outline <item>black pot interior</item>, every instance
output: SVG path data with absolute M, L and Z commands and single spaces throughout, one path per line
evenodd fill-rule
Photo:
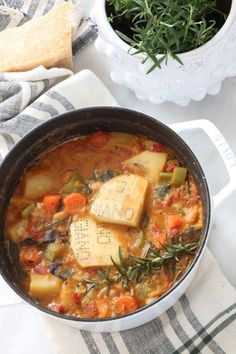
M 27 301 L 44 311 L 55 315 L 55 313 L 42 307 L 21 291 L 18 282 L 17 276 L 4 248 L 4 227 L 6 211 L 9 201 L 24 170 L 29 167 L 36 161 L 38 156 L 54 146 L 76 136 L 88 134 L 96 130 L 111 131 L 120 131 L 138 135 L 142 135 L 168 146 L 173 149 L 178 157 L 191 172 L 194 177 L 200 193 L 203 204 L 204 222 L 202 244 L 198 252 L 200 254 L 205 243 L 209 225 L 210 217 L 210 202 L 208 189 L 205 177 L 197 159 L 181 138 L 165 125 L 156 120 L 137 112 L 119 108 L 100 107 L 79 110 L 66 113 L 42 124 L 28 134 L 18 143 L 13 148 L 3 162 L 0 169 L 0 210 L 1 214 L 0 225 L 0 270 L 4 278 L 13 289 Z M 69 316 L 57 315 L 61 317 L 69 318 Z

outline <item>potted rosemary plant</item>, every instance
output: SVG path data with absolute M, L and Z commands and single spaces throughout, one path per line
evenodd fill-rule
M 234 33 L 236 29 L 236 0 L 123 0 L 98 0 L 92 13 L 98 25 L 100 35 L 96 43 L 96 48 L 108 56 L 111 67 L 111 76 L 114 81 L 127 86 L 134 91 L 137 97 L 155 103 L 160 103 L 166 101 L 172 101 L 181 105 L 187 105 L 191 99 L 200 100 L 208 93 L 215 94 L 219 92 L 221 82 L 225 77 L 235 75 L 236 71 L 232 58 L 236 53 L 236 41 Z

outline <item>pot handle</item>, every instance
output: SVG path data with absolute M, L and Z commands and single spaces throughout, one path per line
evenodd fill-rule
M 225 187 L 221 190 L 213 197 L 214 207 L 217 208 L 236 188 L 236 159 L 228 143 L 223 136 L 216 126 L 210 121 L 205 119 L 201 119 L 199 120 L 195 120 L 186 122 L 174 123 L 168 126 L 177 133 L 182 131 L 194 129 L 199 129 L 203 130 L 210 139 L 218 151 L 224 163 L 228 173 L 229 177 L 229 181 Z

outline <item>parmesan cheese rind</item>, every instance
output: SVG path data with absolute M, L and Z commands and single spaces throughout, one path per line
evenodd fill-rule
M 71 2 L 65 2 L 53 8 L 49 13 L 42 17 L 36 18 L 31 20 L 19 27 L 7 29 L 1 32 L 0 33 L 0 71 L 4 72 L 21 71 L 27 71 L 41 65 L 47 68 L 55 67 L 72 68 L 72 28 L 71 24 L 72 6 Z
M 76 259 L 80 265 L 82 267 L 105 266 L 112 265 L 111 255 L 115 261 L 119 263 L 118 254 L 119 245 L 122 248 L 122 237 L 124 232 L 125 231 L 115 225 L 105 225 L 95 222 L 97 221 L 90 217 L 85 217 L 73 222 L 70 227 L 70 241 L 73 252 Z
M 138 226 L 142 215 L 148 183 L 146 179 L 137 175 L 129 174 L 131 175 L 120 175 L 104 183 L 92 203 L 90 211 L 93 216 L 99 221 L 137 227 Z

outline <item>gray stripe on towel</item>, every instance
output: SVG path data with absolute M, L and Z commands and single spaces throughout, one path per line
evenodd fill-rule
M 30 18 L 32 18 L 34 15 L 37 9 L 39 2 L 38 0 L 32 0 L 28 10 L 27 12 L 27 16 Z
M 8 6 L 13 8 L 16 9 L 20 10 L 23 5 L 23 0 L 5 0 L 5 2 Z
M 118 350 L 116 345 L 110 333 L 102 333 L 102 336 L 107 346 L 110 353 L 115 354 L 119 354 L 119 350 Z
M 85 31 L 85 32 L 80 35 L 75 41 L 73 41 L 72 49 L 73 55 L 75 55 L 81 50 L 88 45 L 97 37 L 98 33 L 97 26 L 93 24 L 91 24 Z
M 169 318 L 171 326 L 178 337 L 185 347 L 190 350 L 196 349 L 196 347 L 193 342 L 188 336 L 186 332 L 184 330 L 177 318 L 176 313 L 173 307 L 172 307 L 166 312 Z M 187 346 L 186 344 L 187 342 Z
M 36 109 L 40 111 L 49 113 L 51 117 L 58 115 L 59 113 L 54 107 L 48 104 L 43 104 L 45 103 L 34 101 L 36 102 L 34 102 L 29 106 Z
M 197 318 L 191 308 L 188 300 L 185 294 L 179 300 L 183 309 L 185 315 L 187 319 L 195 331 L 197 332 L 201 331 L 202 332 L 200 336 L 204 342 L 205 337 L 211 338 L 211 340 L 210 341 L 206 343 L 213 353 L 218 354 L 226 354 L 222 349 L 212 338 L 207 331 L 206 331 Z
M 15 143 L 11 135 L 5 132 L 0 132 L 1 135 L 4 139 L 7 145 L 8 150 L 10 150 L 13 146 Z
M 38 125 L 42 123 L 42 120 L 40 120 L 34 117 L 24 114 L 19 114 L 19 115 L 12 119 L 6 122 L 0 124 L 0 129 L 4 129 L 7 132 L 16 134 L 21 137 L 34 128 Z
M 166 335 L 161 321 L 159 318 L 157 318 L 146 324 L 136 328 L 125 331 L 120 332 L 124 342 L 126 345 L 129 353 L 134 354 L 158 354 L 156 353 L 168 354 L 172 353 L 175 349 L 169 339 Z
M 51 90 L 47 93 L 46 94 L 47 96 L 52 98 L 60 102 L 61 104 L 67 111 L 73 110 L 76 108 L 71 104 L 72 103 L 67 100 L 69 99 L 67 99 L 63 96 L 57 92 L 53 90 Z
M 81 334 L 91 354 L 100 354 L 100 352 L 90 332 L 81 330 Z
M 43 16 L 44 15 L 49 11 L 50 11 L 50 10 L 54 5 L 55 0 L 49 0 L 43 12 Z
M 0 22 L 0 31 L 1 31 L 5 30 L 11 21 L 11 16 L 8 14 L 6 14 L 2 15 L 1 13 Z

